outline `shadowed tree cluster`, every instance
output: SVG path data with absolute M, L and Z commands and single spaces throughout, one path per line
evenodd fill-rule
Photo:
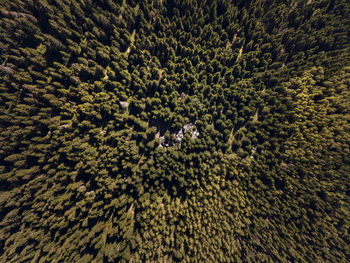
M 0 262 L 344 262 L 349 261 L 350 109 L 350 3 L 346 0 L 221 1 L 163 0 L 150 1 L 116 0 L 1 0 L 0 8 Z

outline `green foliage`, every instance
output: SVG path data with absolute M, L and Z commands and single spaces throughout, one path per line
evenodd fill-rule
M 349 257 L 349 172 L 350 37 L 350 6 L 348 1 L 301 0 L 287 1 L 131 1 L 3 0 L 0 6 L 0 262 L 316 262 L 346 262 Z

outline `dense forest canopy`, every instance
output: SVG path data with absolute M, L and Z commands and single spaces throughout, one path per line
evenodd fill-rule
M 202 1 L 158 0 L 154 1 L 114 0 L 0 0 L 0 262 L 349 262 L 350 126 L 350 4 L 348 0 L 262 0 Z

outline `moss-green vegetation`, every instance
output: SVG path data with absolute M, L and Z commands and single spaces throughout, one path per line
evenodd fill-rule
M 350 81 L 350 5 L 348 0 L 229 1 L 37 0 L 1 0 L 0 6 L 0 262 L 338 262 L 348 262 L 350 255 L 349 245 Z

